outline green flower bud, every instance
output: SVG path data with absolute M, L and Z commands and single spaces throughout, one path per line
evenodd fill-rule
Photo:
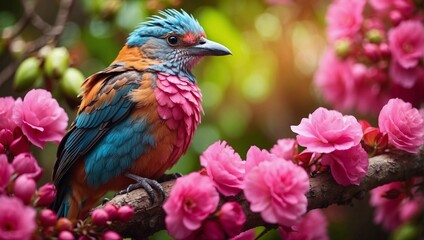
M 53 77 L 54 78 L 62 76 L 65 71 L 68 67 L 69 65 L 70 57 L 68 52 L 66 48 L 62 47 L 60 48 L 56 48 L 52 50 L 51 51 L 47 56 L 45 60 L 44 66 L 44 70 L 45 74 L 49 77 Z
M 81 72 L 77 69 L 73 68 L 68 68 L 64 73 L 62 77 L 59 82 L 59 87 L 62 92 L 68 97 L 72 99 L 77 99 L 78 94 L 81 92 L 81 86 L 85 78 Z
M 22 91 L 27 90 L 32 87 L 36 80 L 41 76 L 40 65 L 40 60 L 35 57 L 30 57 L 23 61 L 19 66 L 16 72 L 14 82 L 14 87 L 16 91 Z
M 347 39 L 340 39 L 335 42 L 334 47 L 336 55 L 341 58 L 344 58 L 348 56 L 351 50 L 351 44 L 349 40 Z
M 377 44 L 381 43 L 383 39 L 383 36 L 380 30 L 375 29 L 371 29 L 366 33 L 366 37 L 369 41 L 369 42 Z

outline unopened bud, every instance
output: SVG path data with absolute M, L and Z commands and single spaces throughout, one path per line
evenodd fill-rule
M 57 216 L 52 210 L 48 209 L 44 209 L 40 211 L 39 218 L 40 221 L 43 226 L 53 226 L 55 225 L 57 220 Z
M 70 57 L 68 52 L 66 48 L 62 47 L 60 48 L 56 48 L 51 51 L 47 56 L 45 60 L 44 66 L 44 70 L 47 76 L 52 77 L 58 77 L 62 76 L 65 71 L 69 66 Z
M 16 72 L 14 82 L 14 87 L 16 91 L 23 91 L 27 90 L 32 87 L 36 80 L 41 76 L 40 65 L 40 60 L 35 57 L 30 57 L 23 61 L 19 66 Z
M 92 214 L 92 220 L 93 224 L 100 225 L 98 226 L 103 226 L 107 225 L 108 220 L 109 222 L 109 217 L 107 213 L 104 209 L 95 209 Z
M 121 240 L 122 238 L 119 234 L 111 230 L 109 230 L 103 233 L 102 239 L 107 240 Z
M 30 178 L 26 175 L 21 175 L 15 180 L 14 185 L 14 192 L 15 196 L 21 199 L 25 204 L 29 204 L 35 192 L 36 188 L 36 184 L 34 180 Z
M 59 83 L 60 90 L 68 97 L 72 98 L 73 99 L 77 99 L 77 97 L 81 90 L 81 86 L 85 78 L 81 72 L 77 69 L 73 68 L 68 68 L 64 73 Z
M 350 40 L 346 39 L 339 39 L 341 40 L 337 40 L 334 45 L 335 52 L 338 57 L 343 58 L 347 57 L 350 53 L 351 49 L 351 44 Z
M 71 232 L 67 231 L 63 231 L 59 233 L 58 240 L 74 240 L 75 238 Z
M 383 38 L 383 35 L 381 31 L 377 29 L 370 29 L 366 34 L 366 38 L 372 43 L 378 44 L 382 42 Z
M 67 218 L 66 218 L 63 217 L 59 219 L 56 224 L 56 227 L 59 232 L 64 231 L 68 231 L 72 230 L 72 222 Z
M 55 186 L 51 183 L 47 183 L 38 189 L 37 196 L 38 200 L 36 204 L 36 206 L 49 206 L 53 201 L 55 197 L 56 191 Z
M 129 221 L 133 218 L 134 214 L 134 209 L 131 207 L 127 205 L 123 206 L 118 209 L 118 219 L 124 222 L 128 222 Z

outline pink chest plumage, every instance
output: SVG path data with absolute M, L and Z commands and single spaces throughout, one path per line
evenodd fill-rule
M 177 133 L 177 142 L 175 143 L 176 151 L 174 151 L 176 156 L 171 156 L 170 163 L 171 167 L 177 161 L 181 154 L 185 153 L 193 137 L 193 135 L 201 119 L 200 115 L 203 110 L 201 105 L 202 97 L 200 90 L 196 84 L 184 78 L 180 78 L 176 76 L 159 73 L 156 82 L 155 95 L 158 105 L 158 109 L 157 109 L 159 116 L 166 124 L 169 128 Z

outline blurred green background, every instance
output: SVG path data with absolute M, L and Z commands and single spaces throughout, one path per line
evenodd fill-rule
M 221 0 L 190 1 L 168 0 L 138 1 L 134 0 L 85 0 L 76 1 L 65 29 L 57 45 L 67 47 L 71 55 L 71 65 L 81 70 L 86 77 L 108 66 L 114 59 L 125 42 L 127 36 L 137 25 L 159 9 L 170 7 L 181 8 L 194 15 L 205 29 L 208 38 L 226 45 L 233 52 L 232 56 L 204 59 L 194 71 L 203 94 L 204 116 L 188 152 L 171 171 L 185 173 L 199 169 L 198 157 L 209 145 L 218 140 L 226 140 L 244 158 L 248 148 L 252 145 L 268 149 L 280 138 L 294 137 L 294 133 L 290 131 L 290 125 L 297 125 L 302 117 L 306 117 L 319 106 L 327 106 L 320 99 L 319 94 L 312 84 L 313 75 L 319 63 L 320 56 L 326 46 L 325 31 L 325 13 L 330 1 L 302 0 L 287 4 L 270 4 L 262 0 L 237 1 Z M 388 237 L 379 227 L 372 224 L 372 211 L 368 205 L 368 197 L 354 202 L 352 206 L 334 206 L 324 210 L 330 221 L 331 239 L 387 239 Z M 27 43 L 41 35 L 35 28 L 27 27 L 13 43 L 2 44 L 0 51 L 0 69 L 18 57 Z M 0 30 L 14 25 L 19 19 L 23 11 L 19 1 L 0 1 Z M 60 3 L 58 0 L 39 0 L 35 11 L 47 22 L 54 22 Z M 54 163 L 56 146 L 50 144 L 45 150 L 35 152 L 45 170 L 44 180 L 49 181 Z M 22 96 L 25 94 L 13 92 L 12 79 L 1 85 L 0 96 Z M 67 110 L 71 122 L 75 115 L 75 104 L 68 101 L 60 101 L 61 106 Z M 278 231 L 273 231 L 265 235 L 263 239 L 279 239 Z M 155 235 L 152 239 L 167 239 L 166 232 L 162 231 Z

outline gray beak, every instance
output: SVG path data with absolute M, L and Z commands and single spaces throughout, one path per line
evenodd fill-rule
M 201 38 L 198 44 L 190 47 L 188 49 L 189 54 L 196 56 L 219 56 L 228 55 L 232 54 L 230 50 L 226 47 L 218 43 L 209 40 L 205 38 Z

